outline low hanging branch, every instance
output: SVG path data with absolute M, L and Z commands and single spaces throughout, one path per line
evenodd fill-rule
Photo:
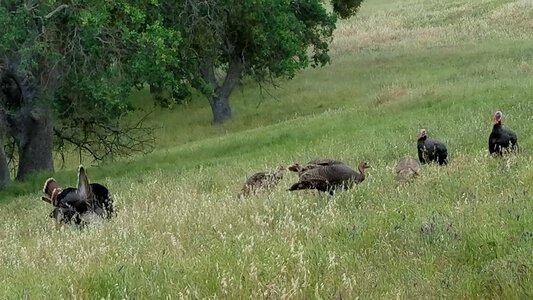
M 82 162 L 83 153 L 92 157 L 94 161 L 99 161 L 112 160 L 118 157 L 132 156 L 137 153 L 146 154 L 154 150 L 155 139 L 153 133 L 154 128 L 144 124 L 149 114 L 147 114 L 135 123 L 120 125 L 118 121 L 114 124 L 103 122 L 87 122 L 87 120 L 72 120 L 84 125 L 74 128 L 54 128 L 54 134 L 57 140 L 56 145 L 57 150 L 64 156 L 63 153 L 73 149 L 66 145 L 74 146 L 79 155 L 79 161 Z
M 134 88 L 156 83 L 165 92 L 172 90 L 171 98 L 180 96 L 188 89 L 182 76 L 178 76 L 182 63 L 179 55 L 181 40 L 179 30 L 164 26 L 160 11 L 159 1 L 122 0 L 112 1 L 0 1 L 0 24 L 9 29 L 0 31 L 0 109 L 6 110 L 7 129 L 0 131 L 0 142 L 7 158 L 3 160 L 17 166 L 16 179 L 25 180 L 31 172 L 53 172 L 53 149 L 57 149 L 62 157 L 75 149 L 82 156 L 92 157 L 96 161 L 108 160 L 137 153 L 149 153 L 154 147 L 153 129 L 145 125 L 146 116 L 138 121 L 125 116 L 133 110 L 129 98 Z M 4 56 L 9 58 L 5 63 L 1 62 Z

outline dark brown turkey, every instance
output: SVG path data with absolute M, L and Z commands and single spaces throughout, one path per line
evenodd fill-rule
M 42 200 L 52 204 L 56 208 L 50 213 L 50 217 L 55 219 L 59 223 L 73 223 L 75 224 L 88 223 L 92 216 L 96 216 L 102 218 L 108 218 L 112 216 L 113 212 L 113 202 L 110 196 L 109 190 L 103 185 L 96 183 L 90 184 L 85 170 L 81 164 L 78 171 L 78 183 L 76 188 L 70 187 L 62 189 L 54 178 L 47 179 L 42 190 L 45 196 L 41 197 Z
M 494 112 L 494 117 L 493 128 L 489 136 L 488 144 L 489 152 L 491 155 L 495 154 L 501 156 L 505 152 L 510 152 L 518 150 L 517 137 L 516 133 L 511 130 L 511 129 L 503 127 L 501 120 L 503 115 L 501 111 Z
M 255 194 L 258 190 L 269 190 L 278 184 L 283 177 L 284 173 L 286 169 L 284 166 L 279 166 L 276 171 L 270 172 L 262 171 L 254 174 L 247 178 L 246 182 L 244 183 L 239 194 L 239 197 L 247 196 L 251 194 Z
M 355 184 L 361 183 L 365 178 L 365 172 L 370 167 L 367 162 L 361 162 L 358 166 L 358 172 L 354 170 L 345 164 L 338 161 L 335 161 L 338 163 L 333 163 L 321 165 L 316 165 L 302 172 L 299 177 L 299 181 L 290 187 L 289 191 L 308 189 L 314 189 L 332 194 L 336 189 L 340 188 L 349 189 Z
M 394 171 L 397 179 L 408 179 L 413 178 L 419 176 L 421 166 L 420 162 L 416 159 L 409 156 L 405 156 L 399 160 L 396 166 Z
M 304 165 L 301 165 L 297 163 L 291 164 L 287 169 L 291 171 L 296 172 L 300 175 L 306 171 L 310 169 L 315 168 L 321 166 L 327 166 L 339 164 L 346 164 L 342 161 L 331 159 L 316 159 L 318 160 L 313 160 Z

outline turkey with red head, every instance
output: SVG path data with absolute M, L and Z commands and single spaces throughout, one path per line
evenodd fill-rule
M 300 174 L 299 181 L 291 186 L 289 191 L 309 189 L 314 189 L 332 194 L 336 189 L 341 188 L 347 189 L 353 187 L 354 184 L 361 183 L 365 178 L 365 172 L 370 167 L 367 162 L 362 161 L 358 166 L 358 172 L 343 163 L 339 163 L 322 165 L 318 165 L 305 171 Z
M 417 147 L 419 160 L 421 164 L 424 164 L 432 162 L 438 162 L 439 165 L 447 165 L 448 161 L 448 155 L 447 148 L 445 144 L 435 139 L 428 138 L 426 129 L 422 128 L 419 132 Z
M 112 216 L 113 212 L 113 202 L 110 196 L 109 190 L 103 185 L 96 183 L 89 183 L 85 169 L 80 165 L 78 172 L 78 182 L 77 187 L 70 187 L 62 189 L 54 178 L 49 178 L 45 183 L 43 190 L 44 195 L 41 199 L 55 206 L 54 210 L 50 213 L 50 217 L 55 219 L 60 223 L 70 223 L 79 224 L 83 221 L 85 216 L 92 214 L 104 218 L 108 218 Z
M 503 116 L 502 111 L 495 111 L 493 118 L 493 127 L 491 132 L 489 136 L 488 145 L 490 154 L 503 155 L 504 152 L 509 152 L 513 151 L 518 150 L 517 135 L 510 129 L 503 126 L 501 120 Z

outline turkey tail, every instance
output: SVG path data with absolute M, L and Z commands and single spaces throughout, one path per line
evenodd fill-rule
M 81 164 L 79 167 L 78 175 L 78 179 L 77 192 L 82 198 L 86 199 L 86 200 L 90 206 L 93 206 L 94 202 L 93 200 L 91 187 L 85 170 L 83 166 Z
M 47 179 L 43 187 L 43 193 L 47 196 L 40 198 L 44 201 L 51 203 L 55 205 L 57 198 L 58 195 L 61 191 L 62 190 L 57 182 L 54 178 L 50 178 L 48 179 Z

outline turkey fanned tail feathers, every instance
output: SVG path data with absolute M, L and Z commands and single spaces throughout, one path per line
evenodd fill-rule
M 50 217 L 56 219 L 58 223 L 71 223 L 78 224 L 82 223 L 83 216 L 87 213 L 93 213 L 100 217 L 109 218 L 114 214 L 113 201 L 110 196 L 109 190 L 103 185 L 96 183 L 89 183 L 85 170 L 80 166 L 78 177 L 78 187 L 70 187 L 62 189 L 54 178 L 49 178 L 45 183 L 43 189 L 44 196 L 41 199 L 54 205 L 54 210 L 50 213 Z

